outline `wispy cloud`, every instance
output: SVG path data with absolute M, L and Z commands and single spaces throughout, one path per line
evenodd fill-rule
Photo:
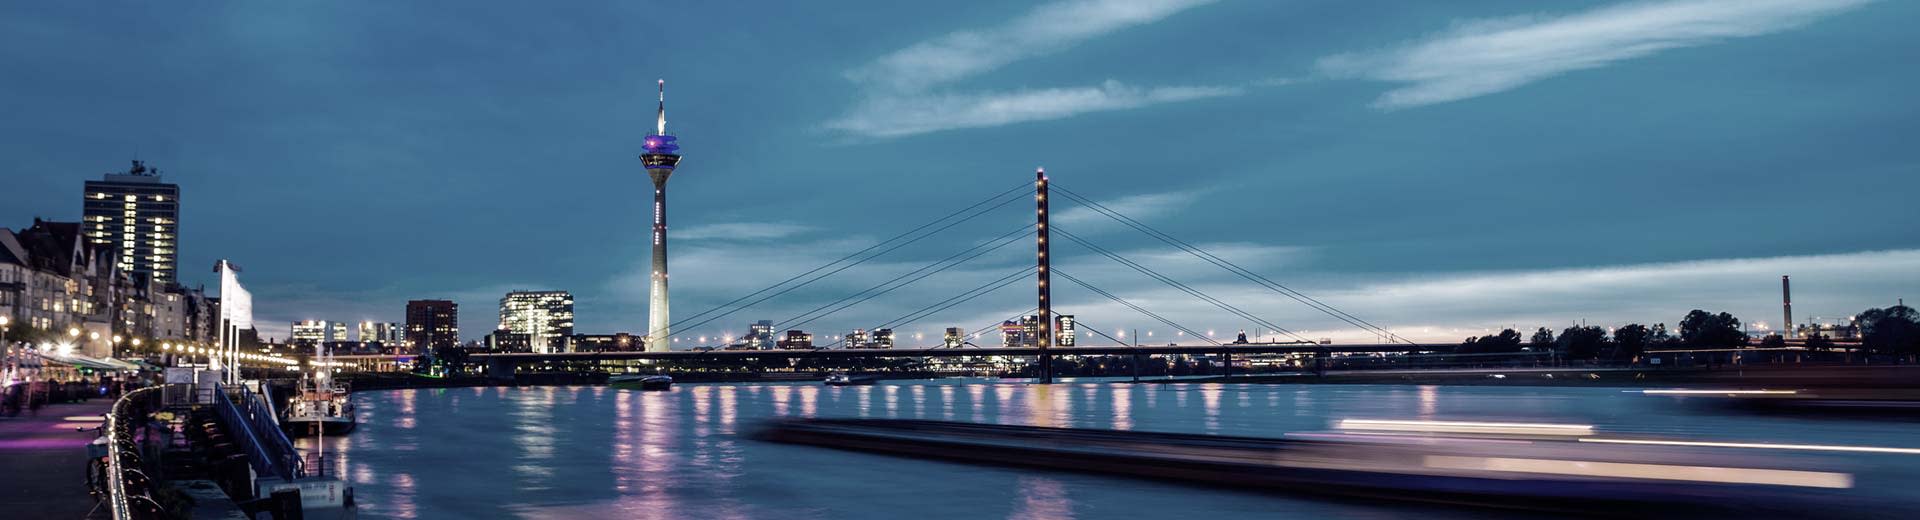
M 1202 196 L 1202 190 L 1150 193 L 1124 196 L 1107 200 L 1095 201 L 1105 208 L 1136 219 L 1152 221 L 1155 217 L 1163 216 L 1188 207 Z M 1115 223 L 1111 219 L 1075 202 L 1067 209 L 1057 212 L 1052 218 L 1056 224 L 1066 225 L 1073 230 Z M 1066 202 L 1065 198 L 1058 201 Z
M 1188 9 L 1211 3 L 1217 0 L 1065 0 L 1041 5 L 1021 16 L 996 27 L 959 31 L 890 53 L 869 64 L 845 73 L 848 78 L 862 84 L 901 90 L 915 90 L 989 71 L 1025 58 L 1055 52 L 1081 42 L 1124 28 L 1151 23 Z
M 1385 93 L 1374 102 L 1375 108 L 1394 109 L 1449 102 L 1508 90 L 1567 72 L 1595 68 L 1672 49 L 1711 44 L 1733 38 L 1758 36 L 1795 28 L 1827 16 L 1866 4 L 1873 0 L 1672 0 L 1620 4 L 1562 16 L 1527 16 L 1458 22 L 1453 29 L 1422 41 L 1386 51 L 1336 55 L 1322 59 L 1317 67 L 1328 76 L 1358 78 L 1410 84 Z
M 817 229 L 811 226 L 782 222 L 737 222 L 735 223 L 720 223 L 690 226 L 682 229 L 670 230 L 671 238 L 675 240 L 766 240 L 784 238 L 808 232 Z
M 864 97 L 848 113 L 827 123 L 827 128 L 865 137 L 889 138 L 955 129 L 990 127 L 1023 122 L 1058 119 L 1089 112 L 1129 109 L 1157 104 L 1237 94 L 1240 87 L 1176 86 L 1140 87 L 1109 80 L 1096 86 L 968 93 L 934 92 L 936 87 L 997 69 L 1010 63 L 1063 50 L 1081 42 L 1125 28 L 1151 23 L 1216 0 L 1062 0 L 1038 6 L 1025 14 L 994 27 L 955 32 L 897 50 L 845 73 L 846 77 L 862 87 Z
M 1148 105 L 1238 94 L 1242 90 L 1235 87 L 1134 87 L 1112 79 L 1097 86 L 1028 90 L 1000 93 L 936 94 L 875 96 L 858 105 L 849 113 L 829 123 L 829 128 L 872 137 L 895 137 L 955 129 L 989 127 L 1024 122 L 1059 119 L 1090 112 L 1135 108 Z

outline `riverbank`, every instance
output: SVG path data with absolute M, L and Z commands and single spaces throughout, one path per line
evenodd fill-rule
M 1640 367 L 1431 369 L 1423 370 L 1366 370 L 1253 374 L 1225 376 L 1142 377 L 1140 383 L 1169 384 L 1329 384 L 1493 386 L 1628 387 L 1920 389 L 1920 365 L 1846 365 L 1830 366 L 1762 365 L 1707 368 L 1655 369 Z M 606 384 L 607 373 L 522 373 L 509 380 L 481 376 L 431 377 L 400 373 L 342 375 L 340 379 L 357 391 L 424 388 L 579 386 Z M 676 383 L 781 383 L 822 381 L 828 373 L 670 372 Z M 953 374 L 926 372 L 887 372 L 870 374 L 882 380 L 919 380 L 949 377 Z M 1007 382 L 1030 382 L 1025 378 L 1006 378 Z M 1111 377 L 1102 379 L 1127 381 Z
M 1324 374 L 1302 373 L 1207 377 L 1170 381 L 1176 383 L 1308 384 L 1400 384 L 1423 385 L 1514 386 L 1666 387 L 1681 386 L 1721 388 L 1868 388 L 1907 389 L 1920 388 L 1920 365 L 1866 365 L 1820 366 L 1763 365 L 1680 369 L 1618 368 L 1548 368 L 1338 371 Z
M 343 374 L 337 378 L 355 391 L 422 388 L 441 388 L 600 385 L 606 383 L 609 373 L 538 372 L 516 374 L 511 380 L 479 376 L 432 377 L 408 373 L 377 373 Z M 830 374 L 824 372 L 667 372 L 677 383 L 748 383 L 821 382 Z M 887 380 L 916 380 L 948 377 L 952 375 L 934 372 L 888 372 L 871 374 Z

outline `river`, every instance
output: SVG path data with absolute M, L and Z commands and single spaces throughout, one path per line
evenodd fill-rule
M 917 418 L 1019 424 L 1267 436 L 1326 429 L 1334 419 L 1360 418 L 1590 423 L 1600 431 L 1687 439 L 1920 447 L 1920 430 L 1913 423 L 1762 416 L 1691 406 L 1670 398 L 1608 388 L 1348 385 L 1132 384 L 1120 381 L 1076 381 L 1047 386 L 989 379 L 950 379 L 832 388 L 815 383 L 678 385 L 669 392 L 641 392 L 598 387 L 459 388 L 379 391 L 356 394 L 362 425 L 351 435 L 323 439 L 331 471 L 352 482 L 363 518 L 556 518 L 878 519 L 1255 518 L 1487 518 L 1487 512 L 1206 488 L 1136 479 L 948 463 L 762 442 L 747 436 L 762 419 L 777 417 Z M 1920 480 L 1916 455 L 1819 454 L 1858 468 L 1861 495 L 1903 500 Z M 300 448 L 313 450 L 315 439 L 300 439 Z

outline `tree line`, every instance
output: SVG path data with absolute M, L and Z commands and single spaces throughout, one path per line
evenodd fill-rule
M 1716 313 L 1697 309 L 1690 312 L 1680 321 L 1677 334 L 1661 322 L 1650 326 L 1633 323 L 1609 331 L 1599 326 L 1574 325 L 1557 332 L 1542 326 L 1527 337 L 1510 328 L 1496 334 L 1466 338 L 1456 352 L 1466 354 L 1519 353 L 1551 353 L 1575 360 L 1607 360 L 1628 361 L 1644 355 L 1648 350 L 1738 348 L 1753 345 L 1753 340 L 1741 327 L 1741 320 L 1727 312 Z M 1920 314 L 1903 304 L 1892 307 L 1867 309 L 1855 317 L 1855 323 L 1859 328 L 1862 349 L 1871 354 L 1904 355 L 1920 354 Z M 1831 338 L 1815 333 L 1806 338 L 1806 347 L 1812 350 L 1832 349 L 1834 345 Z M 1759 347 L 1785 347 L 1785 339 L 1777 335 L 1771 335 L 1759 340 Z

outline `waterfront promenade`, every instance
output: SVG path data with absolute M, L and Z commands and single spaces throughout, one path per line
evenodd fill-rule
M 47 405 L 35 412 L 25 410 L 18 417 L 0 417 L 0 508 L 6 518 L 19 520 L 49 518 L 68 519 L 83 518 L 94 504 L 85 487 L 87 446 L 98 434 L 94 431 L 75 431 L 100 425 L 113 401 L 109 399 L 95 399 L 84 403 Z M 106 518 L 106 511 L 101 509 L 93 517 Z

